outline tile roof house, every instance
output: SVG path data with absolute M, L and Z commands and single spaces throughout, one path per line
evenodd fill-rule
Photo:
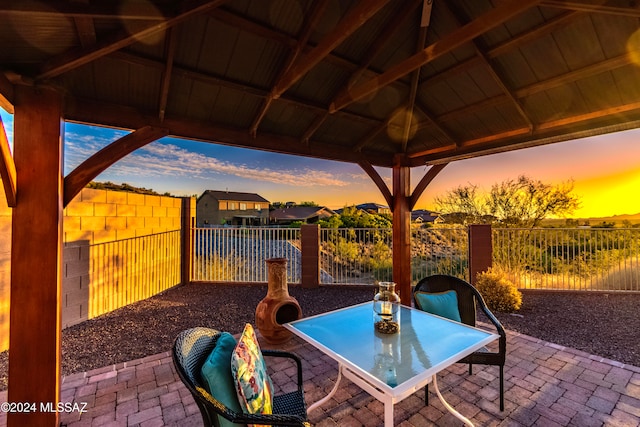
M 270 220 L 272 224 L 283 225 L 291 224 L 291 223 L 299 221 L 305 223 L 314 223 L 321 219 L 324 219 L 336 214 L 334 211 L 325 207 L 317 206 L 296 206 L 298 207 L 293 207 L 281 209 L 277 209 L 270 212 Z
M 442 223 L 443 219 L 441 218 L 440 213 L 432 211 L 426 210 L 415 210 L 411 212 L 411 221 L 415 222 L 428 223 Z
M 384 205 L 375 203 L 365 203 L 357 205 L 356 206 L 357 209 L 362 210 L 369 213 L 380 214 L 391 214 L 391 210 L 390 210 L 389 206 Z
M 259 226 L 268 225 L 269 219 L 269 201 L 257 194 L 253 193 L 207 190 L 197 199 L 196 210 L 196 223 L 198 227 L 209 226 L 232 225 L 237 226 Z

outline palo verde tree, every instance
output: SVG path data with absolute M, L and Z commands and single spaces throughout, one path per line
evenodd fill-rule
M 493 185 L 489 193 L 481 193 L 475 185 L 460 186 L 435 199 L 436 206 L 449 222 L 465 224 L 478 223 L 492 223 L 510 227 L 523 227 L 532 228 L 538 225 L 542 220 L 551 216 L 565 216 L 574 212 L 580 205 L 578 197 L 572 194 L 573 188 L 573 182 L 571 181 L 555 185 L 548 184 L 523 175 L 515 179 L 508 180 Z

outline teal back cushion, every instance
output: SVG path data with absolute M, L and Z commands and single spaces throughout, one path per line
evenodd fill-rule
M 419 291 L 414 294 L 417 307 L 424 311 L 459 322 L 461 322 L 458 306 L 457 293 L 453 290 L 437 293 L 431 293 Z
M 236 345 L 236 340 L 229 332 L 222 332 L 217 340 L 216 345 L 201 368 L 201 374 L 205 389 L 216 399 L 230 409 L 238 413 L 242 414 L 243 412 L 239 403 L 231 370 L 231 357 Z M 229 427 L 237 427 L 238 425 L 230 422 L 219 415 L 220 426 Z

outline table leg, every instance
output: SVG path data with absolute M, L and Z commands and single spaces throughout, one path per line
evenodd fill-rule
M 458 412 L 450 405 L 444 399 L 439 390 L 436 378 L 436 375 L 432 375 L 432 380 L 436 393 L 438 397 L 447 410 L 466 425 L 470 427 L 474 427 L 473 423 L 468 419 Z
M 394 425 L 394 404 L 391 402 L 385 402 L 384 405 L 384 426 L 387 427 L 393 427 Z
M 334 395 L 338 388 L 342 375 L 342 366 L 343 365 L 339 364 L 338 371 L 338 375 L 334 386 L 327 396 L 323 398 L 309 406 L 308 411 L 306 412 L 311 412 L 313 410 L 317 408 L 326 402 Z

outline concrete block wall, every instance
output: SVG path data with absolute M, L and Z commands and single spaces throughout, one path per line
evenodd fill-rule
M 180 283 L 180 241 L 178 232 L 166 238 L 146 239 L 142 242 L 130 239 L 178 230 L 181 225 L 181 210 L 182 200 L 179 198 L 84 188 L 65 208 L 64 231 L 62 325 L 67 327 L 153 295 Z
M 166 234 L 156 238 L 150 238 L 141 246 L 135 246 L 133 238 L 180 230 L 182 198 L 146 195 L 105 190 L 83 189 L 64 210 L 64 228 L 62 303 L 62 326 L 67 327 L 133 302 L 150 296 L 180 282 L 180 245 L 179 232 Z M 0 186 L 0 352 L 8 348 L 9 324 L 11 233 L 11 210 L 7 205 L 3 187 Z M 120 273 L 106 280 L 101 272 L 126 265 L 128 274 L 135 278 L 125 280 Z M 117 245 L 114 250 L 108 242 L 125 241 L 125 245 Z M 193 208 L 190 216 L 195 219 L 195 198 L 191 204 Z M 145 270 L 142 265 L 152 266 Z

